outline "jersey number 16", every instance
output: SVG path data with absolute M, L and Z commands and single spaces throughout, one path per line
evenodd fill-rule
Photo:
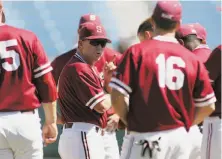
M 158 79 L 159 85 L 161 88 L 165 88 L 166 85 L 168 89 L 173 90 L 177 90 L 181 89 L 184 83 L 184 78 L 185 76 L 183 72 L 178 68 L 174 68 L 174 66 L 180 67 L 181 68 L 185 68 L 185 63 L 182 58 L 174 56 L 171 56 L 166 59 L 164 54 L 160 54 L 156 59 L 156 62 L 158 66 Z

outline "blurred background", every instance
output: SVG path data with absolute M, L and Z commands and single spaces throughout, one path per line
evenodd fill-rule
M 52 60 L 57 56 L 71 49 L 77 41 L 77 30 L 79 19 L 82 14 L 92 13 L 100 16 L 102 22 L 106 29 L 108 35 L 113 42 L 111 47 L 122 52 L 124 50 L 119 50 L 119 45 L 127 47 L 130 45 L 138 42 L 136 37 L 137 29 L 140 23 L 151 15 L 156 2 L 154 1 L 10 1 L 4 1 L 4 5 L 7 22 L 9 24 L 20 28 L 24 28 L 32 31 L 39 37 L 45 49 L 50 60 Z M 183 16 L 182 23 L 191 23 L 198 22 L 206 28 L 208 35 L 207 42 L 211 50 L 221 43 L 221 1 L 200 1 L 181 1 L 183 8 Z M 44 148 L 45 156 L 50 157 L 58 157 L 57 148 L 58 142 Z M 122 141 L 123 132 L 117 132 L 119 145 L 121 145 Z M 42 122 L 44 121 L 42 109 L 39 109 L 42 118 Z M 61 134 L 61 127 L 59 127 L 60 132 Z

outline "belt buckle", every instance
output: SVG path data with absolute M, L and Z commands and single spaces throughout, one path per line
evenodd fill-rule
M 72 128 L 73 124 L 74 123 L 65 123 L 64 127 L 65 125 L 65 129 Z

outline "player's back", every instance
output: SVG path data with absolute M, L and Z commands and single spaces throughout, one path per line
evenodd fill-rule
M 193 54 L 182 46 L 174 39 L 157 36 L 152 40 L 146 41 L 131 48 L 133 53 L 131 55 L 136 67 L 130 69 L 135 69 L 135 74 L 131 75 L 134 91 L 130 96 L 130 108 L 129 115 L 133 118 L 127 117 L 130 119 L 129 124 L 129 128 L 131 131 L 144 132 L 157 131 L 171 129 L 183 126 L 189 127 L 191 125 L 192 115 L 194 113 L 193 92 L 197 76 L 197 72 L 198 64 L 197 60 Z
M 16 28 L 8 25 L 2 25 L 0 28 L 0 61 L 1 59 L 0 66 L 0 111 L 15 110 L 21 110 L 29 108 L 34 109 L 40 105 L 38 98 L 35 94 L 36 90 L 33 83 L 35 78 L 37 78 L 43 74 L 44 74 L 43 69 L 46 72 L 51 70 L 50 64 L 45 65 L 42 67 L 35 65 L 34 61 L 38 61 L 38 54 L 37 56 L 38 51 L 42 53 L 41 50 L 37 50 L 38 40 L 34 33 L 21 29 Z M 40 65 L 44 60 L 38 62 Z M 45 57 L 45 61 L 48 59 Z

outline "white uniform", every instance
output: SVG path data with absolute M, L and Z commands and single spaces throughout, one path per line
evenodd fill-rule
M 76 122 L 72 124 L 72 128 L 65 128 L 65 126 L 64 125 L 63 131 L 60 137 L 58 150 L 60 155 L 62 159 L 105 159 L 105 152 L 103 139 L 102 134 L 102 129 L 101 129 L 97 126 L 93 124 Z
M 116 137 L 116 133 L 114 132 L 110 133 L 112 132 L 109 132 L 105 131 L 103 137 L 104 146 L 105 150 L 105 159 L 118 159 L 120 158 L 119 149 Z
M 201 159 L 221 159 L 222 155 L 221 140 L 221 134 L 222 130 L 221 119 L 218 117 L 208 117 L 204 120 L 203 127 L 203 137 L 201 151 Z
M 201 148 L 202 136 L 203 136 L 201 132 L 200 131 L 200 130 L 197 125 L 195 125 L 191 127 L 188 133 L 188 137 L 189 136 L 191 141 L 192 147 L 191 153 L 189 159 L 201 159 Z
M 38 115 L 38 111 L 36 109 L 35 113 L 31 112 L 25 112 L 21 113 L 20 111 L 10 112 L 0 112 L 0 159 L 43 159 L 43 145 L 41 128 L 40 119 Z
M 188 133 L 186 132 L 185 128 L 182 127 L 180 128 L 173 129 L 171 130 L 154 132 L 146 133 L 128 132 L 130 133 L 124 137 L 124 141 L 122 146 L 121 159 L 145 159 L 143 158 L 150 159 L 188 159 L 190 154 L 190 141 L 188 137 Z M 147 147 L 148 143 L 141 144 L 140 141 L 142 140 L 146 141 L 145 140 L 149 142 L 150 149 Z M 154 144 L 155 140 L 157 144 L 155 146 Z M 153 151 L 152 152 L 152 156 L 151 154 L 149 150 Z M 162 152 L 160 153 L 156 153 L 160 151 Z M 180 143 L 179 145 L 177 144 Z

